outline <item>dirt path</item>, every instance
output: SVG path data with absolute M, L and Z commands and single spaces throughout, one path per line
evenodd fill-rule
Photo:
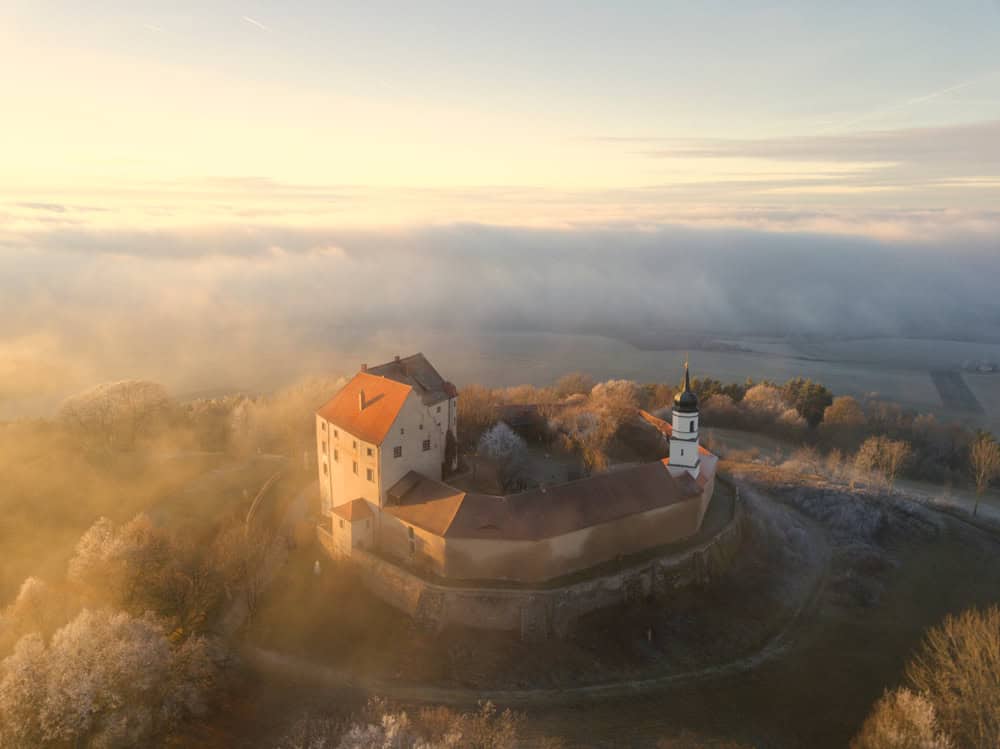
M 559 688 L 487 690 L 413 684 L 409 685 L 359 676 L 345 669 L 337 669 L 298 657 L 247 645 L 243 655 L 249 663 L 264 673 L 329 689 L 355 688 L 402 702 L 471 705 L 487 699 L 504 706 L 532 706 L 577 703 L 651 693 L 664 689 L 690 685 L 747 672 L 779 656 L 787 650 L 806 615 L 817 607 L 828 580 L 832 550 L 824 530 L 817 524 L 786 505 L 777 502 L 748 487 L 740 487 L 756 512 L 768 513 L 779 522 L 791 518 L 809 534 L 805 544 L 812 558 L 806 575 L 798 581 L 796 602 L 787 622 L 758 651 L 730 662 L 686 671 L 607 683 Z

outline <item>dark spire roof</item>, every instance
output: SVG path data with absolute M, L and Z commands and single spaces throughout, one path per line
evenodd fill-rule
M 685 364 L 683 390 L 674 396 L 674 410 L 683 413 L 693 413 L 698 411 L 698 399 L 691 387 L 688 363 L 686 359 Z

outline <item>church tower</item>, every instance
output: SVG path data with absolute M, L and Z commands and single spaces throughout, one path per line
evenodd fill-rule
M 685 362 L 683 389 L 674 396 L 672 414 L 672 432 L 670 443 L 669 469 L 672 475 L 678 476 L 686 471 L 694 478 L 698 478 L 700 471 L 699 436 L 699 418 L 697 397 L 691 388 L 687 360 Z

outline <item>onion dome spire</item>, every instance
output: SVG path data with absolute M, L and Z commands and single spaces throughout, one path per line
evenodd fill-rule
M 691 386 L 688 362 L 686 357 L 685 361 L 684 378 L 682 391 L 677 394 L 674 399 L 674 410 L 679 412 L 688 413 L 693 413 L 698 411 L 698 399 Z

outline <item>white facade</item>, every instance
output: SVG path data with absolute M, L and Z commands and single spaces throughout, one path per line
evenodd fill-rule
M 672 474 L 677 475 L 685 470 L 694 478 L 698 478 L 700 470 L 699 412 L 681 412 L 675 409 L 672 413 L 672 432 L 670 442 L 670 452 L 669 467 Z
M 366 442 L 343 428 L 317 414 L 316 419 L 317 456 L 322 514 L 330 518 L 333 508 L 360 498 L 365 500 L 374 514 L 376 530 L 383 520 L 380 510 L 385 504 L 388 490 L 411 470 L 430 477 L 440 478 L 445 457 L 448 431 L 457 436 L 457 396 L 427 406 L 415 391 L 410 391 L 380 445 Z

